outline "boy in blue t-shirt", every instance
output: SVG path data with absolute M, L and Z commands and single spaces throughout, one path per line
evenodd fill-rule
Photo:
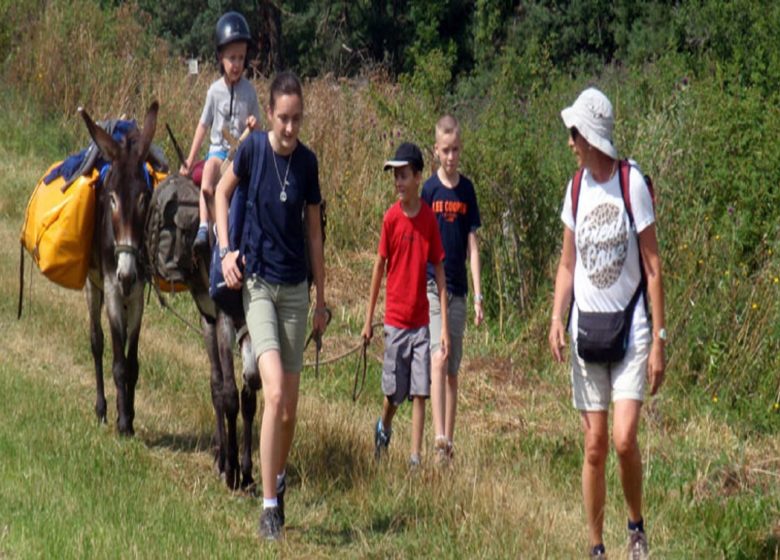
M 431 401 L 437 459 L 440 463 L 448 463 L 453 457 L 453 438 L 458 392 L 458 372 L 463 351 L 463 337 L 466 319 L 466 297 L 468 286 L 465 262 L 469 260 L 474 291 L 475 325 L 479 326 L 483 320 L 479 249 L 476 231 L 481 225 L 476 195 L 472 182 L 457 171 L 462 147 L 459 124 L 453 116 L 445 115 L 436 124 L 434 152 L 440 163 L 439 170 L 424 183 L 421 198 L 432 208 L 437 220 L 445 252 L 444 265 L 448 295 L 447 320 L 451 342 L 447 357 L 443 356 L 439 348 L 439 333 L 442 327 L 442 314 L 431 267 L 428 268 L 428 292 L 430 315 L 431 367 Z

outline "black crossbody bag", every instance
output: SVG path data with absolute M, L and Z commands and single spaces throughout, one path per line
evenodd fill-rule
M 576 344 L 578 356 L 587 362 L 619 362 L 623 360 L 627 351 L 634 310 L 639 298 L 643 291 L 643 286 L 641 282 L 634 295 L 624 310 L 613 312 L 586 312 L 578 309 L 577 334 Z

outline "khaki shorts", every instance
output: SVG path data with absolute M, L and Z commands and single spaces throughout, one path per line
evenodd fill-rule
M 607 411 L 611 402 L 622 400 L 636 400 L 642 402 L 644 398 L 648 360 L 651 340 L 649 327 L 642 327 L 635 332 L 634 343 L 629 346 L 625 357 L 620 363 L 598 363 L 586 362 L 579 357 L 576 346 L 576 339 L 571 345 L 572 368 L 572 398 L 574 407 L 581 411 Z
M 302 369 L 309 303 L 309 292 L 308 283 L 304 281 L 297 285 L 273 284 L 267 282 L 259 276 L 251 276 L 245 283 L 243 291 L 243 301 L 247 325 L 252 341 L 252 346 L 257 359 L 265 352 L 271 350 L 279 351 L 284 373 L 300 373 Z
M 450 341 L 447 363 L 447 375 L 454 375 L 458 373 L 463 353 L 463 341 L 466 319 L 466 298 L 462 296 L 453 296 L 448 293 L 448 322 Z M 431 354 L 439 350 L 441 339 L 441 309 L 439 297 L 435 281 L 429 280 L 427 286 L 427 295 L 429 303 L 430 331 L 430 344 Z
M 403 329 L 384 325 L 384 340 L 385 348 L 383 365 L 382 386 L 383 392 L 394 405 L 399 405 L 405 400 L 414 397 L 428 397 L 430 393 L 430 363 L 429 332 L 427 326 L 416 329 Z

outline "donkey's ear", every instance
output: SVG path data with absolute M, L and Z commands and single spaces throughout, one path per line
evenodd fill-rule
M 105 157 L 112 161 L 118 160 L 121 152 L 119 145 L 109 134 L 95 123 L 83 107 L 79 107 L 78 111 L 84 119 L 90 135 L 97 145 Z
M 155 99 L 150 106 L 145 117 L 140 144 L 138 148 L 139 152 L 138 154 L 140 161 L 145 161 L 150 147 L 155 134 L 156 128 L 157 116 L 159 108 L 159 104 Z

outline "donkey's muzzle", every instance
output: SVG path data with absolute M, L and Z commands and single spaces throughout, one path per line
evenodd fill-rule
M 117 278 L 123 296 L 128 296 L 131 292 L 138 278 L 137 264 L 138 262 L 138 249 L 132 245 L 118 244 L 115 247 L 115 255 L 117 262 Z

